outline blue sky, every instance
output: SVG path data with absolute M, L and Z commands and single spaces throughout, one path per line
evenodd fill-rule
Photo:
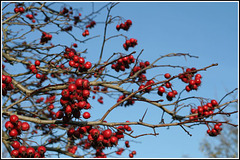
M 114 38 L 110 41 L 106 42 L 103 55 L 103 61 L 111 56 L 113 52 L 118 52 L 129 53 L 134 50 L 138 53 L 144 48 L 143 54 L 140 57 L 141 60 L 148 60 L 150 63 L 160 56 L 170 53 L 189 53 L 200 58 L 192 58 L 174 57 L 161 60 L 158 64 L 166 64 L 179 65 L 198 68 L 197 69 L 205 67 L 214 63 L 218 63 L 218 67 L 213 67 L 201 73 L 203 77 L 203 83 L 197 92 L 192 90 L 191 94 L 184 93 L 183 96 L 201 96 L 213 99 L 220 100 L 227 92 L 232 90 L 238 86 L 238 3 L 234 2 L 120 2 L 111 12 L 111 16 L 121 16 L 127 19 L 131 19 L 133 23 L 128 32 L 122 30 L 118 32 L 115 28 L 116 22 L 108 26 L 107 37 L 120 33 L 124 34 L 130 38 L 136 38 L 138 41 L 138 45 L 127 52 L 121 47 L 125 40 L 123 37 Z M 136 143 L 130 141 L 130 149 L 137 150 L 136 158 L 180 158 L 184 155 L 194 158 L 204 158 L 204 154 L 199 151 L 199 144 L 203 139 L 207 130 L 206 126 L 195 126 L 194 129 L 188 129 L 193 136 L 191 137 L 179 127 L 161 128 L 157 129 L 159 136 L 147 136 L 135 139 Z M 124 120 L 137 121 L 148 107 L 148 112 L 144 121 L 151 123 L 158 123 L 161 117 L 162 111 L 155 107 L 144 103 L 136 102 L 136 105 L 126 108 L 120 107 L 113 111 L 105 120 L 112 122 Z M 98 23 L 93 29 L 90 29 L 90 36 L 101 35 L 100 37 L 79 45 L 78 50 L 88 49 L 86 56 L 87 61 L 97 62 L 101 48 L 103 31 L 104 24 Z M 116 102 L 108 100 L 104 95 L 104 106 L 94 101 L 90 103 L 95 107 L 90 111 L 93 117 L 99 117 L 110 107 Z M 83 3 L 77 2 L 72 2 L 67 4 L 79 9 L 82 8 L 81 12 L 83 16 L 91 12 L 92 7 L 92 3 L 88 2 Z M 180 69 L 174 69 L 165 67 L 148 72 L 147 77 L 150 78 L 157 74 L 164 74 L 168 72 L 173 75 L 180 73 Z M 59 35 L 53 35 L 52 44 L 62 43 L 66 45 L 70 45 L 75 42 L 72 38 Z M 135 130 L 134 134 L 139 134 L 153 131 L 145 127 L 132 126 Z M 104 22 L 107 12 L 105 8 L 94 20 L 97 22 Z M 184 84 L 176 81 L 174 87 L 177 91 L 184 88 Z M 74 29 L 72 33 L 82 40 L 81 30 Z M 95 10 L 107 3 L 105 2 L 96 2 L 94 5 Z M 128 158 L 128 151 L 122 155 Z M 9 71 L 13 71 L 13 67 L 9 66 Z M 54 28 L 46 28 L 50 30 L 54 30 Z M 226 97 L 226 101 L 232 99 Z M 152 97 L 157 98 L 155 93 Z M 130 136 L 125 138 L 130 140 Z M 114 71 L 110 73 L 116 74 Z M 169 120 L 166 115 L 166 120 Z

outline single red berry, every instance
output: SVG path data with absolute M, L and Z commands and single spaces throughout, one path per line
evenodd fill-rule
M 70 93 L 68 89 L 64 89 L 64 91 L 63 89 L 61 93 L 62 97 L 67 98 L 70 96 Z
M 19 154 L 19 151 L 17 150 L 12 150 L 11 153 L 10 153 L 13 158 L 18 158 Z
M 129 155 L 130 158 L 133 158 L 133 154 L 131 152 Z
M 11 123 L 16 124 L 17 123 L 19 119 L 17 115 L 11 115 L 10 118 Z
M 30 126 L 27 122 L 23 122 L 21 126 L 23 131 L 28 131 L 30 127 Z
M 70 84 L 68 87 L 68 90 L 71 92 L 76 92 L 77 88 L 78 87 L 74 84 Z
M 87 119 L 90 118 L 90 113 L 88 112 L 84 112 L 83 114 L 83 118 Z
M 218 104 L 219 103 L 215 100 L 211 100 L 211 103 L 213 106 L 217 106 Z
M 168 73 L 167 73 L 163 76 L 167 79 L 168 79 L 172 76 Z
M 133 153 L 131 154 L 136 155 L 136 151 L 135 150 L 131 152 Z
M 10 136 L 13 137 L 17 137 L 18 133 L 19 132 L 15 129 L 12 129 L 9 133 Z
M 29 149 L 28 147 L 26 151 L 27 155 L 32 156 L 35 154 L 35 149 L 33 147 L 29 147 Z
M 112 135 L 112 131 L 109 129 L 105 130 L 103 132 L 104 139 L 105 137 L 106 139 L 111 137 Z
M 35 66 L 39 66 L 40 65 L 40 61 L 38 60 L 35 61 Z
M 39 146 L 38 149 L 38 153 L 43 154 L 46 152 L 46 148 L 43 146 Z
M 40 74 L 36 74 L 36 78 L 38 79 L 41 79 L 42 77 L 42 75 Z
M 20 145 L 21 144 L 17 141 L 13 141 L 11 144 L 11 145 L 15 150 L 19 149 Z
M 20 146 L 19 151 L 20 154 L 24 155 L 25 154 L 27 150 L 26 146 Z
M 110 139 L 110 142 L 115 145 L 119 144 L 118 143 L 118 138 L 116 136 L 112 136 Z
M 84 89 L 82 93 L 82 95 L 84 98 L 88 98 L 90 94 L 90 91 L 85 89 Z
M 63 112 L 62 111 L 58 111 L 55 116 L 57 119 L 62 119 L 63 115 Z
M 15 7 L 17 8 L 14 8 L 14 12 L 17 13 L 19 12 L 19 8 Z

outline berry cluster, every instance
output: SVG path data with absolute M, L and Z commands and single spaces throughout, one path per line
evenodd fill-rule
M 149 61 L 144 61 L 146 62 L 140 62 L 138 67 L 137 64 L 132 70 L 130 74 L 130 76 L 132 76 L 136 73 L 142 69 L 143 69 L 148 66 L 150 65 Z M 146 77 L 144 74 L 146 73 L 146 70 L 142 71 L 137 75 L 138 79 L 138 81 L 144 83 L 145 82 L 147 78 Z
M 39 79 L 41 79 L 41 83 L 48 78 L 47 77 L 47 76 L 43 74 L 44 75 L 39 74 L 37 69 L 36 66 L 40 66 L 41 63 L 38 59 L 37 61 L 36 59 L 35 64 L 31 64 L 33 63 L 30 61 L 28 62 L 31 63 L 27 65 L 27 69 L 28 69 L 34 74 L 36 74 L 36 78 Z
M 135 47 L 137 44 L 137 40 L 133 38 L 130 38 L 128 41 L 127 39 L 123 45 L 123 47 L 127 52 L 128 50 L 128 48 L 131 47 Z
M 185 73 L 179 74 L 179 79 L 181 79 L 184 83 L 188 83 L 188 84 L 185 88 L 186 91 L 188 92 L 192 90 L 197 90 L 198 88 L 201 84 L 201 80 L 202 76 L 200 74 L 196 74 L 195 77 L 195 79 L 193 79 L 194 75 L 196 72 L 196 68 L 187 68 Z
M 78 79 L 73 83 L 69 84 L 67 89 L 62 90 L 60 102 L 62 104 L 63 108 L 63 109 L 58 111 L 56 114 L 56 118 L 59 119 L 63 118 L 63 121 L 68 122 L 72 117 L 79 118 L 80 116 L 80 112 L 82 109 L 86 109 L 86 110 L 91 108 L 91 106 L 88 102 L 87 100 L 90 95 L 90 90 L 89 81 L 86 79 Z M 90 114 L 88 112 L 84 112 L 82 116 L 86 119 L 90 118 Z M 65 117 L 64 115 L 65 112 Z
M 132 21 L 130 20 L 126 20 L 125 23 L 121 23 L 121 24 L 116 26 L 116 28 L 119 32 L 120 29 L 126 30 L 124 31 L 128 31 L 128 30 L 132 24 Z
M 14 9 L 15 14 L 16 13 L 21 12 L 19 13 L 24 13 L 25 9 L 22 7 L 18 7 L 17 5 Z
M 63 15 L 69 12 L 69 11 L 65 6 L 60 12 L 59 14 Z
M 84 126 L 78 127 L 76 130 L 74 127 L 70 127 L 67 132 L 68 138 L 73 141 L 77 139 L 81 139 L 81 140 L 78 144 L 78 145 L 83 146 L 84 149 L 89 149 L 92 147 L 96 150 L 96 154 L 95 152 L 96 157 L 94 158 L 106 158 L 106 156 L 104 152 L 103 153 L 103 149 L 110 147 L 117 146 L 118 144 L 119 139 L 124 138 L 123 132 L 124 134 L 125 130 L 127 131 L 131 131 L 131 127 L 127 126 L 129 125 L 125 125 L 123 126 L 119 126 L 117 127 L 117 131 L 113 131 L 110 129 L 105 129 L 105 130 L 98 127 L 94 128 L 91 126 Z M 74 154 L 78 147 L 70 144 L 69 148 L 68 146 L 68 151 Z M 120 152 L 124 152 L 124 148 L 123 150 L 119 151 Z M 84 137 L 88 137 L 85 140 Z
M 85 36 L 89 35 L 89 30 L 86 29 L 82 34 L 82 36 L 87 37 Z
M 2 95 L 5 96 L 6 96 L 8 90 L 10 90 L 14 89 L 14 87 L 12 83 L 12 78 L 11 77 L 6 75 L 2 75 Z
M 117 72 L 119 72 L 119 70 L 124 71 L 125 71 L 125 67 L 126 68 L 128 69 L 130 64 L 135 62 L 135 57 L 134 59 L 133 55 L 128 55 L 130 56 L 126 56 L 122 58 L 120 57 L 117 61 L 117 62 L 112 64 L 111 68 L 115 70 Z
M 28 147 L 21 145 L 20 144 L 18 141 L 14 141 L 11 143 L 11 147 L 12 146 L 14 150 L 12 150 L 10 154 L 11 154 L 12 158 L 45 158 L 44 153 L 45 155 L 46 149 L 44 146 L 39 146 L 35 152 L 35 149 L 34 148 L 30 146 L 30 147 L 26 148 Z
M 93 28 L 96 24 L 96 22 L 95 21 L 91 21 L 90 24 L 87 25 L 86 28 Z
M 68 59 L 70 59 L 69 64 L 69 66 L 76 68 L 79 68 L 77 69 L 81 72 L 86 71 L 92 67 L 92 66 L 91 62 L 87 61 L 85 64 L 85 60 L 84 58 L 77 55 L 75 49 L 71 48 L 66 48 L 65 50 L 64 57 Z
M 192 116 L 190 116 L 189 119 L 191 120 L 198 121 L 199 118 L 207 117 L 213 114 L 214 112 L 214 106 L 215 108 L 218 104 L 219 103 L 215 100 L 211 100 L 211 103 L 208 103 L 202 106 L 198 106 L 198 108 L 197 109 L 193 108 L 191 109 L 191 113 L 194 114 L 198 113 L 196 114 L 198 115 Z
M 32 20 L 33 24 L 34 23 L 37 21 L 33 18 L 35 17 L 31 14 L 27 14 L 26 17 L 31 20 Z
M 38 99 L 37 98 L 36 103 L 40 103 L 44 101 L 44 98 L 42 97 Z
M 207 131 L 207 134 L 210 136 L 214 137 L 220 134 L 220 132 L 222 129 L 220 126 L 223 124 L 221 123 L 216 123 L 212 129 L 209 128 Z
M 47 32 L 42 32 L 42 35 L 40 40 L 40 44 L 44 44 L 48 42 L 48 41 L 52 39 L 52 35 L 50 34 L 45 33 Z
M 14 137 L 12 138 L 16 138 L 16 137 L 21 134 L 21 131 L 28 131 L 30 127 L 30 126 L 27 122 L 23 122 L 19 121 L 19 119 L 17 115 L 11 115 L 10 118 L 10 120 L 5 123 L 5 127 L 8 131 L 9 136 Z
M 142 84 L 140 85 L 138 90 L 140 90 L 143 89 L 144 87 L 147 87 L 147 88 L 145 88 L 145 89 L 139 92 L 146 92 L 149 93 L 152 90 L 152 86 L 149 86 L 155 83 L 153 80 L 150 80 L 146 82 L 146 84 L 145 85 Z M 148 87 L 147 86 L 148 86 Z
M 74 25 L 76 25 L 80 20 L 81 13 L 79 13 L 78 16 L 74 16 L 73 19 L 74 17 Z
M 131 97 L 127 99 L 125 104 L 121 103 L 120 106 L 124 105 L 125 107 L 129 105 L 133 105 L 135 102 L 134 98 L 133 100 L 132 97 Z M 117 101 L 118 102 L 119 102 L 125 98 L 126 98 L 126 95 L 124 94 L 120 96 L 119 97 Z

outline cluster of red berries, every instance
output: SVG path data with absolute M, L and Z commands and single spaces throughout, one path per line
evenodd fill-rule
M 11 77 L 6 75 L 2 75 L 2 95 L 5 96 L 6 96 L 8 90 L 10 90 L 14 89 L 14 87 L 12 83 L 12 78 Z
M 117 127 L 117 131 L 115 132 L 110 129 L 101 130 L 99 127 L 94 128 L 91 126 L 83 126 L 79 127 L 76 129 L 73 128 L 75 127 L 70 127 L 67 132 L 68 137 L 73 140 L 77 139 L 81 139 L 81 140 L 78 144 L 79 146 L 83 145 L 84 150 L 85 149 L 90 149 L 92 146 L 95 150 L 96 148 L 96 157 L 101 158 L 106 158 L 106 156 L 104 152 L 103 151 L 106 147 L 110 147 L 117 146 L 118 144 L 119 139 L 124 138 L 123 131 L 124 133 L 127 128 L 128 132 L 132 128 L 127 125 L 123 125 L 125 126 L 119 126 Z M 77 148 L 76 146 L 70 146 L 69 152 L 73 153 L 74 154 L 76 152 Z M 87 139 L 83 139 L 86 135 Z
M 197 114 L 199 115 L 191 116 L 188 118 L 191 120 L 198 121 L 199 118 L 201 117 L 201 118 L 210 116 L 211 115 L 214 113 L 214 107 L 218 105 L 218 102 L 215 100 L 211 100 L 211 103 L 207 103 L 207 104 L 202 106 L 198 106 L 198 108 L 197 109 L 193 108 L 191 109 L 191 113 L 194 114 L 198 113 Z
M 69 11 L 65 6 L 60 12 L 59 14 L 63 15 L 69 12 Z
M 139 92 L 145 92 L 149 93 L 152 89 L 152 86 L 149 86 L 155 83 L 153 80 L 148 80 L 150 81 L 147 81 L 145 85 L 143 84 L 140 85 L 138 90 L 140 90 L 147 86 L 148 86 L 148 87 L 141 91 Z
M 93 28 L 96 24 L 96 22 L 95 21 L 91 21 L 90 24 L 87 25 L 86 28 Z
M 65 50 L 64 57 L 68 59 L 70 59 L 69 64 L 69 66 L 76 68 L 79 68 L 77 69 L 81 72 L 86 71 L 92 67 L 92 63 L 88 61 L 85 64 L 85 60 L 84 58 L 77 55 L 75 49 L 71 48 L 66 48 Z
M 122 58 L 120 57 L 117 61 L 117 62 L 112 64 L 111 67 L 113 69 L 117 72 L 119 72 L 121 69 L 121 71 L 125 71 L 125 67 L 126 68 L 128 69 L 130 64 L 135 62 L 135 57 L 134 59 L 133 55 L 128 55 L 130 56 L 126 56 Z
M 37 59 L 33 65 L 31 61 L 28 62 L 31 64 L 27 65 L 27 69 L 32 70 L 30 71 L 34 74 L 36 74 L 36 78 L 39 79 L 41 79 L 41 83 L 48 78 L 47 77 L 44 73 L 43 75 L 39 74 L 37 69 L 36 66 L 40 66 L 41 62 L 38 60 Z
M 16 13 L 21 12 L 19 13 L 24 13 L 25 9 L 22 7 L 18 7 L 17 5 L 14 9 L 15 14 Z
M 121 24 L 116 26 L 116 28 L 119 32 L 120 29 L 126 30 L 124 31 L 128 31 L 128 30 L 132 24 L 132 21 L 130 20 L 126 20 L 125 23 L 121 23 Z
M 78 15 L 79 16 L 75 16 L 73 17 L 74 19 L 74 25 L 75 25 L 79 22 L 81 14 L 80 12 Z
M 129 47 L 134 47 L 138 44 L 136 39 L 132 38 L 131 37 L 128 41 L 127 39 L 123 45 L 123 47 L 127 52 Z
M 40 44 L 44 44 L 48 42 L 48 41 L 52 39 L 52 35 L 50 34 L 45 33 L 47 32 L 42 32 L 42 35 L 40 40 Z
M 90 95 L 90 90 L 89 81 L 86 79 L 80 79 L 80 78 L 68 85 L 68 89 L 66 89 L 62 90 L 60 102 L 62 105 L 63 107 L 64 108 L 56 113 L 56 118 L 59 119 L 63 118 L 63 121 L 68 122 L 72 117 L 79 118 L 80 116 L 80 111 L 83 109 L 90 109 L 91 107 L 87 100 Z M 86 119 L 90 118 L 90 114 L 88 112 L 84 112 L 82 116 Z M 65 117 L 64 115 L 65 112 Z
M 5 127 L 8 131 L 9 136 L 14 137 L 12 138 L 16 138 L 16 137 L 21 134 L 21 131 L 28 131 L 30 127 L 30 126 L 27 122 L 23 122 L 19 121 L 19 119 L 17 115 L 11 115 L 10 118 L 10 120 L 5 123 Z
M 82 36 L 87 37 L 85 36 L 89 35 L 89 30 L 86 29 L 82 34 Z
M 127 99 L 125 104 L 121 103 L 120 106 L 124 105 L 125 106 L 133 105 L 135 102 L 135 100 L 131 97 Z M 124 94 L 120 96 L 119 97 L 117 101 L 118 102 L 119 102 L 125 98 L 126 98 L 126 95 Z
M 132 151 L 129 155 L 130 159 L 131 158 L 135 157 L 133 156 L 136 155 L 136 151 Z
M 40 103 L 44 101 L 44 99 L 45 98 L 41 97 L 35 101 L 37 102 L 35 103 Z
M 13 141 L 11 144 L 11 146 L 12 146 L 14 150 L 10 151 L 12 152 L 10 153 L 12 158 L 45 158 L 44 153 L 45 155 L 46 149 L 44 146 L 39 146 L 35 152 L 35 149 L 33 147 L 29 147 L 27 148 L 26 146 L 20 145 L 21 144 L 17 141 Z
M 30 19 L 30 21 L 31 19 L 34 24 L 36 21 L 34 18 L 35 17 L 31 14 L 27 14 L 26 17 Z
M 201 80 L 202 76 L 200 74 L 196 74 L 195 77 L 195 79 L 193 79 L 194 75 L 196 72 L 196 68 L 187 68 L 185 73 L 179 74 L 179 79 L 181 79 L 184 83 L 188 83 L 188 84 L 185 88 L 186 91 L 188 92 L 192 90 L 197 90 L 198 88 L 201 84 Z
M 138 66 L 137 64 L 132 70 L 130 74 L 130 76 L 132 76 L 136 73 L 142 69 L 143 69 L 148 66 L 150 65 L 149 61 L 144 61 L 146 62 L 140 62 Z M 141 71 L 137 76 L 138 78 L 138 81 L 144 83 L 146 80 L 147 79 L 145 75 L 144 75 L 146 72 L 146 70 Z
M 214 137 L 220 134 L 220 132 L 222 129 L 220 126 L 223 124 L 221 123 L 216 123 L 212 129 L 208 129 L 207 132 L 208 135 Z

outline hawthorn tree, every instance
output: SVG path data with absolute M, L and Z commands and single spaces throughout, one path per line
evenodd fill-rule
M 2 126 L 2 141 L 10 155 L 17 158 L 58 157 L 65 155 L 76 158 L 93 157 L 103 158 L 114 154 L 120 155 L 124 152 L 128 152 L 130 158 L 134 157 L 137 153 L 134 149 L 134 145 L 130 147 L 130 139 L 135 139 L 142 136 L 159 135 L 155 128 L 178 126 L 191 136 L 187 128 L 197 127 L 205 124 L 207 135 L 214 137 L 220 134 L 225 125 L 238 126 L 226 120 L 222 121 L 217 119 L 217 115 L 232 115 L 238 111 L 226 112 L 228 105 L 232 103 L 238 103 L 237 99 L 230 101 L 223 101 L 228 94 L 218 101 L 212 98 L 194 96 L 192 92 L 197 92 L 202 83 L 207 83 L 207 78 L 203 81 L 201 73 L 219 64 L 211 64 L 198 69 L 193 66 L 188 67 L 169 64 L 169 65 L 157 64 L 161 60 L 168 57 L 198 58 L 188 53 L 171 53 L 157 57 L 155 61 L 141 60 L 140 55 L 145 53 L 142 49 L 139 53 L 133 49 L 139 46 L 137 38 L 128 37 L 128 33 L 135 21 L 124 17 L 111 15 L 111 11 L 119 3 L 108 3 L 98 10 L 94 10 L 89 14 L 84 16 L 80 10 L 66 4 L 61 4 L 61 8 L 53 7 L 56 3 L 37 2 L 25 3 L 7 2 L 2 9 L 2 62 Z M 147 115 L 147 109 L 137 121 L 128 121 L 128 116 L 119 122 L 105 120 L 117 107 L 125 107 L 126 111 L 130 107 L 134 107 L 135 103 L 145 103 L 162 110 L 161 121 L 156 124 L 147 123 L 144 119 Z M 96 61 L 87 61 L 88 52 L 87 48 L 80 48 L 79 45 L 87 43 L 98 37 L 104 38 L 98 47 L 102 50 L 96 55 Z M 104 59 L 104 50 L 107 42 L 117 38 L 125 39 L 120 45 L 124 46 L 121 51 L 117 50 L 108 58 Z M 153 77 L 148 76 L 148 71 L 168 67 L 179 70 L 179 74 L 174 75 L 170 73 L 157 74 Z M 100 114 L 96 117 L 91 117 L 91 113 L 102 104 L 107 108 L 105 114 Z M 151 128 L 153 132 L 149 133 L 142 130 L 142 134 L 136 134 L 131 126 L 137 126 Z M 67 39 L 61 38 L 61 44 L 53 44 L 51 41 L 61 35 L 72 39 L 71 46 L 67 45 Z M 103 24 L 103 35 L 92 35 L 91 33 L 97 24 Z M 108 12 L 106 18 L 101 23 L 93 20 L 104 10 Z M 116 29 L 117 35 L 107 36 L 107 31 L 110 27 Z M 181 83 L 185 86 L 180 91 L 174 88 Z M 10 68 L 17 67 L 20 72 L 16 74 Z M 79 30 L 79 36 L 72 33 L 73 29 Z M 151 94 L 158 94 L 158 99 L 151 98 Z M 182 92 L 187 92 L 189 96 L 183 97 Z M 98 101 L 98 106 L 91 105 L 94 101 Z M 9 6 L 14 6 L 14 10 L 9 10 Z M 115 105 L 109 105 L 112 101 Z M 172 120 L 166 121 L 167 117 Z M 89 121 L 88 118 L 96 120 Z M 107 100 L 102 98 L 107 96 Z

